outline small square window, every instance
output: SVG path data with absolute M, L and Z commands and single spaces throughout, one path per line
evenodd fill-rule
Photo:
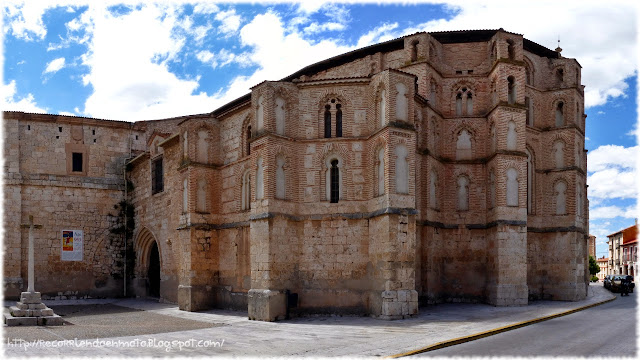
M 59 127 L 59 132 L 62 132 L 62 127 Z
M 75 172 L 82 172 L 83 170 L 83 154 L 81 153 L 74 153 L 76 152 L 72 153 L 72 171 Z

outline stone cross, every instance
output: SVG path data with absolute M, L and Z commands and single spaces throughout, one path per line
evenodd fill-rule
M 33 229 L 37 229 L 42 228 L 42 225 L 34 225 L 33 220 L 33 216 L 29 215 L 29 224 L 22 224 L 21 228 L 29 228 L 29 237 L 28 260 L 28 289 L 27 291 L 32 293 L 35 292 L 34 287 L 34 240 Z

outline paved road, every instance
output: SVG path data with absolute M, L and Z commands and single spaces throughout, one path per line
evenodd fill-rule
M 614 301 L 576 313 L 485 338 L 417 355 L 416 356 L 568 356 L 600 356 L 635 357 L 637 353 L 636 341 L 637 337 L 636 320 L 636 312 L 637 308 L 636 299 L 639 292 L 635 292 L 629 296 L 619 297 Z

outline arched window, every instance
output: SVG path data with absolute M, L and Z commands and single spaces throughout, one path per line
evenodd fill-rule
M 198 181 L 196 208 L 197 213 L 198 212 L 205 213 L 207 210 L 207 193 L 206 189 L 207 185 L 207 182 L 205 178 L 200 178 Z
M 491 170 L 489 177 L 489 190 L 490 194 L 489 205 L 490 208 L 494 208 L 495 206 L 496 191 L 495 186 L 495 174 L 493 170 Z
M 263 160 L 260 156 L 257 160 L 256 184 L 256 199 L 263 199 L 264 197 L 264 177 Z
M 470 159 L 472 155 L 472 148 L 471 135 L 466 129 L 462 129 L 458 134 L 456 145 L 456 160 L 461 160 Z
M 461 116 L 462 114 L 462 93 L 458 93 L 456 96 L 456 114 L 457 116 Z
M 564 104 L 561 100 L 557 105 L 555 111 L 555 123 L 556 127 L 564 126 L 564 111 L 563 106 L 564 108 Z
M 438 204 L 437 199 L 437 188 L 438 184 L 437 173 L 432 169 L 430 173 L 429 202 L 431 208 L 436 209 L 437 209 Z
M 509 39 L 508 41 L 507 39 L 508 57 L 511 60 L 515 60 L 515 46 L 513 41 Z
M 242 210 L 246 210 L 250 209 L 251 203 L 251 190 L 250 171 L 248 170 L 243 174 L 242 181 L 241 207 Z
M 430 102 L 432 107 L 435 107 L 436 105 L 436 92 L 437 86 L 436 82 L 432 79 L 430 85 L 430 96 L 429 100 Z
M 380 126 L 384 127 L 386 123 L 386 92 L 383 88 L 380 92 L 380 96 L 378 100 L 378 111 Z
M 384 177 L 385 170 L 384 159 L 385 149 L 381 148 L 377 153 L 376 172 L 377 194 L 379 197 L 385 193 L 385 175 Z
M 508 82 L 508 103 L 511 104 L 515 104 L 516 100 L 516 92 L 515 79 L 512 75 L 507 78 Z
M 183 160 L 187 160 L 188 158 L 188 133 L 186 130 L 183 134 Z
M 511 120 L 511 121 L 508 122 L 507 127 L 507 150 L 516 150 L 517 148 L 517 135 L 516 126 L 515 122 Z
M 263 96 L 258 97 L 258 101 L 256 113 L 256 118 L 257 130 L 259 131 L 263 128 L 264 116 L 264 103 L 263 105 L 264 100 Z
M 555 185 L 554 189 L 555 191 L 556 211 L 556 215 L 566 215 L 566 192 L 567 186 L 564 181 L 558 181 Z
M 276 133 L 280 135 L 284 135 L 285 133 L 285 100 L 280 97 L 277 97 L 275 102 L 276 104 L 275 112 L 276 118 Z
M 247 156 L 250 155 L 250 142 L 252 134 L 251 133 L 251 128 L 250 124 L 247 128 L 246 133 L 246 154 Z
M 457 180 L 457 209 L 460 211 L 467 211 L 469 208 L 469 191 L 468 193 L 469 185 L 469 179 L 465 176 L 459 176 Z
M 456 107 L 455 111 L 457 116 L 467 115 L 468 116 L 472 115 L 473 111 L 473 97 L 471 89 L 466 87 L 462 87 L 457 90 L 456 99 Z
M 200 130 L 198 133 L 197 154 L 196 155 L 197 162 L 201 163 L 205 163 L 205 164 L 209 162 L 209 146 L 208 135 L 209 137 L 208 131 L 204 130 Z
M 532 77 L 531 70 L 529 66 L 525 64 L 525 68 L 526 82 L 527 85 L 532 85 Z
M 530 97 L 525 97 L 525 106 L 527 110 L 526 111 L 526 124 L 529 126 L 533 126 L 533 108 L 531 102 Z
M 533 214 L 533 200 L 534 178 L 534 165 L 533 158 L 531 154 L 528 149 L 526 149 L 527 159 L 527 209 L 529 214 Z
M 411 62 L 413 62 L 417 61 L 418 55 L 418 46 L 419 42 L 417 41 L 413 41 L 411 45 Z
M 342 137 L 342 113 L 341 104 L 336 104 L 336 137 Z
M 553 150 L 555 166 L 556 170 L 564 167 L 564 149 L 565 145 L 563 141 L 561 140 L 556 140 L 553 144 Z
M 396 119 L 402 121 L 408 121 L 408 108 L 407 93 L 407 89 L 405 85 L 399 82 L 396 86 L 396 92 L 397 90 L 396 97 Z
M 555 73 L 556 77 L 556 80 L 561 84 L 562 84 L 564 77 L 564 72 L 562 68 L 558 68 Z
M 396 192 L 403 194 L 408 194 L 408 186 L 409 170 L 407 157 L 408 153 L 406 146 L 401 144 L 396 146 L 395 153 L 396 153 L 395 172 Z
M 188 181 L 189 180 L 185 179 L 183 181 L 183 213 L 187 213 L 188 211 Z
M 324 120 L 324 137 L 327 138 L 331 138 L 331 118 L 330 105 L 326 104 L 328 105 L 325 105 Z
M 338 163 L 338 159 L 331 160 L 330 177 L 330 203 L 338 203 L 340 195 L 340 177 Z
M 506 199 L 507 201 L 507 206 L 518 206 L 518 193 L 519 183 L 517 177 L 517 170 L 513 168 L 509 168 L 506 173 L 506 180 L 507 187 L 506 185 L 507 195 Z
M 285 199 L 286 191 L 285 192 L 286 187 L 285 176 L 285 169 L 284 171 L 285 159 L 281 156 L 276 157 L 276 198 L 281 199 Z

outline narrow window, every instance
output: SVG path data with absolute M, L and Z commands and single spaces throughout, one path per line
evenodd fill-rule
M 509 76 L 507 80 L 508 80 L 508 103 L 511 104 L 515 104 L 516 100 L 516 93 L 515 80 L 513 76 Z
M 151 171 L 152 175 L 152 195 L 163 191 L 163 157 L 156 158 L 152 162 L 152 167 Z
M 469 208 L 469 197 L 468 193 L 469 181 L 467 177 L 463 176 L 459 176 L 457 180 L 457 197 L 458 195 L 457 204 L 458 210 L 463 211 L 467 211 Z
M 324 137 L 327 138 L 331 138 L 331 118 L 330 105 L 326 105 L 325 107 L 324 118 Z
M 462 94 L 460 93 L 458 93 L 456 97 L 456 114 L 457 116 L 461 116 L 462 114 Z
M 580 105 L 579 103 L 576 103 L 576 125 L 579 126 L 580 126 L 581 122 L 580 120 L 581 116 Z
M 247 127 L 246 140 L 246 152 L 247 156 L 250 155 L 250 149 L 251 131 L 251 126 L 249 126 Z
M 473 101 L 472 94 L 470 91 L 468 94 L 467 92 L 466 107 L 466 115 L 472 115 L 473 111 Z
M 430 97 L 429 101 L 431 102 L 431 106 L 434 107 L 435 107 L 436 101 L 436 84 L 433 80 L 430 85 Z
M 74 153 L 76 152 L 72 153 L 72 171 L 75 172 L 82 172 L 83 170 L 83 154 L 81 153 Z
M 526 124 L 529 126 L 533 126 L 532 121 L 530 107 L 531 106 L 529 97 L 525 97 L 525 106 L 527 110 L 526 113 Z
M 559 102 L 556 107 L 555 118 L 555 124 L 558 128 L 559 127 L 564 125 L 564 117 L 563 102 Z
M 525 66 L 526 82 L 527 85 L 532 85 L 532 78 L 530 68 L 527 66 Z
M 517 171 L 513 168 L 509 168 L 506 173 L 507 181 L 507 206 L 518 206 L 518 190 L 519 186 L 517 176 Z
M 411 49 L 411 61 L 413 62 L 417 61 L 418 55 L 418 41 L 414 41 L 412 44 Z
M 29 131 L 31 129 L 29 124 L 27 128 Z
M 515 60 L 515 46 L 513 41 L 511 40 L 507 40 L 508 48 L 508 56 L 510 60 Z
M 62 127 L 59 127 L 59 132 L 62 132 Z
M 336 137 L 342 137 L 342 115 L 341 104 L 336 104 Z
M 533 159 L 531 153 L 526 149 L 527 159 L 527 205 L 528 213 L 531 214 L 533 213 L 532 209 L 533 199 L 533 176 L 534 172 L 533 165 Z
M 338 160 L 331 160 L 330 177 L 331 184 L 330 189 L 330 203 L 338 203 L 339 199 L 339 175 Z
M 563 81 L 564 73 L 562 68 L 558 68 L 556 71 L 556 78 L 558 82 L 562 83 Z

